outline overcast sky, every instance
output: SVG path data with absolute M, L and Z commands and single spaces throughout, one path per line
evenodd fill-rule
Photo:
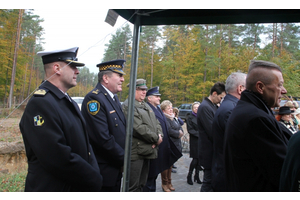
M 103 57 L 105 46 L 109 42 L 111 34 L 115 33 L 117 29 L 122 27 L 127 21 L 119 15 L 117 22 L 114 27 L 105 22 L 106 15 L 109 9 L 142 8 L 149 8 L 170 9 L 175 8 L 186 9 L 190 8 L 209 9 L 240 8 L 244 9 L 247 8 L 267 8 L 272 9 L 277 4 L 266 1 L 254 0 L 245 5 L 239 0 L 230 0 L 224 1 L 220 0 L 204 1 L 191 0 L 179 1 L 165 1 L 157 0 L 145 1 L 129 0 L 125 1 L 117 0 L 112 0 L 106 1 L 100 0 L 83 0 L 79 1 L 73 0 L 51 0 L 47 1 L 33 0 L 16 0 L 12 1 L 7 1 L 0 3 L 3 9 L 13 8 L 18 9 L 34 9 L 34 13 L 40 16 L 44 21 L 41 25 L 45 32 L 43 36 L 45 44 L 43 46 L 45 50 L 54 50 L 79 46 L 78 60 L 86 64 L 91 72 L 98 72 L 96 64 L 100 63 Z M 283 3 L 282 8 L 290 7 L 290 4 Z M 131 29 L 133 29 L 133 25 L 129 22 Z
M 52 9 L 42 8 L 34 9 L 34 13 L 45 20 L 40 24 L 44 29 L 45 34 L 41 37 L 45 38 L 43 46 L 46 51 L 73 47 L 78 46 L 79 48 L 78 55 L 78 60 L 86 64 L 86 65 L 90 70 L 90 72 L 98 72 L 96 64 L 100 63 L 103 57 L 105 46 L 111 38 L 111 34 L 115 33 L 117 29 L 122 27 L 126 23 L 125 19 L 119 16 L 117 21 L 114 27 L 105 22 L 105 19 L 109 8 L 98 8 L 83 9 L 73 6 L 73 9 Z M 129 23 L 132 28 L 134 26 L 130 23 Z

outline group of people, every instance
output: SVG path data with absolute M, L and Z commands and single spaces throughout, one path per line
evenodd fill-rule
M 121 105 L 116 94 L 122 91 L 124 76 L 123 67 L 125 60 L 114 60 L 98 64 L 98 84 L 85 96 L 81 110 L 68 94 L 68 90 L 77 84 L 76 79 L 79 72 L 78 68 L 85 65 L 77 60 L 78 47 L 68 49 L 38 52 L 44 63 L 45 79 L 28 103 L 20 122 L 20 129 L 23 137 L 28 163 L 28 172 L 25 184 L 25 191 L 93 191 L 116 192 L 120 191 L 124 164 L 127 115 L 129 107 L 128 99 Z M 187 129 L 190 135 L 190 153 L 191 161 L 187 178 L 188 184 L 193 184 L 192 175 L 195 170 L 194 182 L 203 183 L 200 191 L 298 191 L 300 176 L 299 169 L 300 165 L 298 153 L 300 133 L 296 133 L 299 123 L 283 116 L 292 112 L 288 106 L 280 107 L 278 122 L 275 118 L 271 108 L 278 107 L 282 96 L 287 93 L 284 84 L 281 68 L 272 62 L 252 60 L 247 74 L 239 72 L 233 73 L 227 78 L 225 85 L 218 82 L 211 88 L 210 95 L 201 102 L 195 102 L 192 107 L 192 112 L 187 115 Z M 182 156 L 180 139 L 183 135 L 182 124 L 174 114 L 172 103 L 168 100 L 160 102 L 159 86 L 148 89 L 145 79 L 137 79 L 135 92 L 129 185 L 129 191 L 156 191 L 156 178 L 161 174 L 162 190 L 168 192 L 176 190 L 172 184 L 171 172 L 175 162 Z M 199 170 L 204 171 L 203 182 L 199 177 Z
M 201 104 L 193 104 L 192 112 L 187 118 L 187 125 L 190 136 L 191 154 L 192 159 L 187 178 L 187 183 L 192 184 L 191 176 L 194 170 L 202 166 L 204 173 L 201 191 L 206 192 L 213 191 L 217 192 L 234 191 L 299 191 L 300 170 L 300 160 L 298 154 L 300 138 L 298 131 L 299 120 L 296 115 L 299 113 L 298 104 L 290 101 L 280 108 L 276 119 L 272 108 L 279 107 L 281 99 L 287 92 L 283 85 L 284 81 L 281 68 L 277 65 L 271 62 L 256 60 L 252 60 L 248 70 L 248 74 L 236 72 L 228 76 L 225 85 L 218 82 L 211 89 L 209 97 L 205 98 Z M 297 111 L 295 115 L 291 115 L 295 110 Z
M 295 101 L 288 100 L 283 106 L 279 108 L 277 115 L 276 113 L 276 118 L 285 128 L 289 130 L 288 133 L 293 134 L 299 131 L 300 120 L 299 115 L 300 115 L 300 111 L 298 103 Z
M 78 47 L 68 49 L 38 52 L 43 61 L 46 78 L 29 101 L 19 124 L 23 137 L 28 163 L 28 172 L 25 184 L 25 191 L 89 191 L 120 192 L 125 153 L 126 125 L 129 104 L 128 99 L 121 105 L 116 94 L 121 92 L 125 74 L 123 68 L 125 60 L 115 60 L 101 63 L 96 66 L 99 68 L 98 83 L 85 97 L 80 111 L 78 106 L 66 92 L 77 84 L 76 79 L 79 72 L 78 68 L 85 65 L 77 60 Z M 156 191 L 156 178 L 161 174 L 163 192 L 175 191 L 171 181 L 171 172 L 173 164 L 182 156 L 180 139 L 183 135 L 182 125 L 174 115 L 172 103 L 167 100 L 160 103 L 159 87 L 147 88 L 145 79 L 136 79 L 136 84 L 131 152 L 129 187 L 129 191 Z

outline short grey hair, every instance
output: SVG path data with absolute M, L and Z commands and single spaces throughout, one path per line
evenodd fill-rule
M 108 70 L 106 71 L 100 71 L 98 74 L 98 82 L 102 83 L 103 81 L 103 76 L 106 75 L 110 77 L 111 77 L 113 72 Z
M 241 85 L 245 86 L 245 82 L 246 80 L 247 74 L 240 72 L 235 72 L 231 74 L 230 74 L 226 80 L 225 89 L 227 94 L 228 93 L 229 93 L 235 90 L 236 90 L 236 88 L 240 85 Z

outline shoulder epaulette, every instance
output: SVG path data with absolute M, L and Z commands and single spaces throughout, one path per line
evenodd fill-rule
M 44 89 L 43 89 L 39 89 L 33 93 L 35 94 L 33 95 L 38 96 L 43 96 L 49 91 Z
M 100 92 L 99 89 L 95 89 L 91 92 L 94 94 L 98 94 Z

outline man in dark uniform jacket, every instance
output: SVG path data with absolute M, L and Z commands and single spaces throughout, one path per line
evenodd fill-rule
M 147 91 L 146 96 L 147 100 L 147 104 L 151 107 L 156 117 L 160 123 L 164 136 L 164 138 L 162 142 L 159 146 L 158 153 L 158 158 L 150 160 L 150 165 L 148 177 L 147 182 L 143 190 L 143 192 L 155 192 L 156 190 L 156 180 L 158 176 L 158 174 L 170 168 L 182 155 L 182 154 L 175 145 L 172 140 L 170 140 L 165 116 L 161 110 L 158 106 L 160 103 L 160 98 L 161 94 L 159 92 L 159 87 L 153 87 Z
M 253 60 L 250 64 L 246 81 L 246 89 L 242 92 L 241 97 L 229 118 L 226 126 L 224 138 L 225 140 L 224 146 L 225 178 L 227 190 L 240 192 L 247 191 L 257 192 L 261 191 L 265 192 L 269 191 L 279 191 L 279 180 L 283 162 L 286 154 L 288 140 L 282 131 L 278 121 L 275 118 L 271 109 L 273 107 L 279 107 L 281 96 L 287 92 L 283 85 L 284 81 L 280 67 L 274 63 L 265 61 Z
M 85 122 L 76 103 L 66 93 L 68 89 L 76 85 L 76 78 L 79 73 L 77 66 L 84 66 L 84 64 L 76 61 L 78 47 L 69 49 L 47 52 L 38 52 L 38 55 L 42 56 L 45 71 L 46 79 L 35 93 L 28 103 L 20 122 L 20 128 L 24 141 L 28 163 L 28 172 L 25 184 L 25 190 L 30 192 L 37 191 L 100 191 L 102 184 L 102 180 L 96 160 L 87 135 Z
M 113 192 L 119 192 L 120 190 L 122 174 L 122 170 L 124 162 L 124 154 L 126 130 L 126 122 L 125 117 L 122 111 L 121 105 L 116 94 L 117 93 L 122 91 L 122 84 L 124 81 L 124 72 L 122 71 L 125 60 L 115 60 L 107 62 L 101 63 L 96 66 L 99 67 L 98 80 L 99 82 L 93 90 L 87 94 L 83 101 L 81 111 L 87 123 L 87 128 L 92 146 L 96 156 L 101 173 L 103 177 L 103 184 L 102 191 Z

